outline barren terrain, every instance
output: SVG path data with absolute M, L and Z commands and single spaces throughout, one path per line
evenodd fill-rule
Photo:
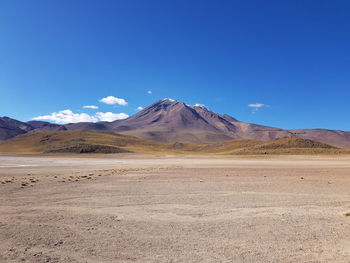
M 4 155 L 0 157 L 0 262 L 60 262 L 74 263 L 135 262 L 350 262 L 350 217 L 342 214 L 350 209 L 350 156 L 265 156 L 257 157 L 241 156 L 165 156 L 126 154 L 115 155 L 17 156 Z

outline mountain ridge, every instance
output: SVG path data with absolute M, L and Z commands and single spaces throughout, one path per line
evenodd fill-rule
M 174 100 L 169 98 L 165 98 L 154 103 L 126 119 L 109 122 L 101 122 L 93 123 L 89 122 L 73 123 L 61 125 L 40 121 L 21 122 L 7 117 L 0 118 L 0 140 L 6 140 L 25 133 L 48 131 L 77 130 L 90 130 L 116 132 L 121 134 L 135 136 L 142 139 L 168 143 L 193 143 L 198 144 L 219 142 L 238 139 L 243 139 L 263 141 L 268 141 L 288 137 L 298 137 L 323 143 L 342 148 L 350 148 L 350 132 L 345 131 L 321 129 L 294 129 L 288 130 L 250 123 L 243 122 L 226 114 L 219 114 L 212 111 L 201 105 L 196 105 L 190 106 L 183 102 Z

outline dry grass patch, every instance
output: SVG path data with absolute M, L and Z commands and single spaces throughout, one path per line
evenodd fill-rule
M 347 211 L 342 214 L 347 217 L 350 216 L 350 211 Z
M 13 183 L 14 180 L 10 178 L 6 178 L 2 180 L 0 180 L 0 184 L 4 184 Z
M 31 183 L 35 183 L 39 181 L 40 180 L 34 177 L 29 177 L 29 180 Z
M 21 186 L 23 187 L 28 185 L 30 183 L 27 181 L 21 181 Z

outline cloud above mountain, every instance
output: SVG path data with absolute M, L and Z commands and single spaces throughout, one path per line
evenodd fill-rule
M 128 104 L 128 102 L 124 101 L 126 100 L 122 98 L 118 98 L 113 96 L 109 96 L 105 97 L 99 100 L 100 102 L 110 105 L 116 105 L 127 106 Z
M 83 107 L 83 108 L 88 109 L 97 109 L 100 107 L 93 105 L 86 105 L 84 106 Z
M 266 107 L 268 107 L 268 105 L 261 103 L 255 103 L 251 104 L 248 104 L 248 107 L 252 108 L 252 114 L 254 114 L 259 111 L 259 109 Z
M 248 104 L 248 107 L 255 108 L 261 108 L 267 106 L 265 104 L 261 103 L 256 103 L 252 104 Z
M 129 115 L 124 113 L 120 113 L 104 112 L 98 112 L 97 111 L 96 116 L 99 120 L 100 121 L 104 121 L 111 122 L 117 120 L 125 119 L 129 117 Z
M 86 122 L 94 122 L 105 121 L 109 122 L 122 119 L 129 117 L 129 115 L 124 113 L 101 112 L 98 112 L 94 115 L 90 115 L 86 113 L 75 113 L 71 110 L 69 109 L 68 109 L 60 111 L 51 113 L 52 114 L 39 116 L 32 119 L 33 120 L 50 121 L 59 124 L 73 123 Z

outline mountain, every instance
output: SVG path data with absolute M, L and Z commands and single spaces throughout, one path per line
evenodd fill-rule
M 32 128 L 31 132 L 50 131 L 57 131 L 66 130 L 66 128 L 64 126 L 56 124 L 48 123 L 50 122 L 38 121 L 28 121 L 30 122 L 26 122 L 26 124 L 30 125 Z
M 232 130 L 232 124 L 217 115 L 215 117 L 221 120 L 219 121 L 212 117 L 204 117 L 197 108 L 188 106 L 182 102 L 178 102 L 170 99 L 165 99 L 153 104 L 127 119 L 114 122 L 109 125 L 109 130 L 125 134 L 128 134 L 142 138 L 162 142 L 184 142 L 197 143 L 212 142 L 232 139 L 232 137 L 225 133 L 227 131 Z M 217 127 L 217 121 L 221 123 L 222 127 Z
M 202 106 L 191 106 L 179 101 L 168 98 L 156 102 L 142 110 L 136 114 L 126 119 L 112 122 L 84 123 L 72 123 L 64 125 L 50 124 L 52 123 L 37 121 L 31 121 L 26 123 L 14 120 L 7 117 L 0 118 L 0 140 L 4 140 L 29 132 L 55 131 L 66 130 L 91 130 L 111 132 L 116 132 L 121 134 L 135 136 L 139 138 L 158 142 L 175 143 L 175 142 L 200 144 L 220 142 L 231 140 L 244 139 L 258 141 L 269 141 L 281 138 L 290 137 L 298 137 L 323 143 L 342 148 L 350 148 L 350 132 L 320 129 L 305 129 L 287 130 L 249 123 L 242 122 L 226 114 L 218 114 Z
M 295 136 L 321 142 L 337 147 L 342 148 L 349 148 L 350 150 L 350 132 L 342 131 L 338 130 L 316 129 L 296 129 L 292 130 L 288 130 Z
M 75 123 L 67 124 L 63 126 L 66 130 L 95 130 L 104 131 L 108 130 L 108 126 L 107 128 L 108 123 L 104 122 L 94 123 L 84 122 L 80 122 L 82 123 Z
M 190 106 L 185 103 L 166 98 L 153 104 L 127 119 L 117 121 L 107 124 L 108 130 L 114 131 L 123 134 L 127 134 L 146 139 L 161 142 L 209 143 L 235 139 L 269 140 L 288 136 L 292 136 L 291 132 L 280 129 L 258 125 L 241 122 L 232 117 L 215 113 L 204 107 L 198 106 Z
M 30 132 L 51 131 L 58 130 L 56 131 L 63 130 L 67 130 L 64 126 L 41 121 L 35 121 L 23 122 L 7 117 L 0 117 L 0 141 L 9 139 L 17 136 L 23 134 Z
M 0 140 L 6 140 L 21 134 L 24 134 L 34 129 L 32 126 L 26 123 L 7 117 L 0 117 Z

